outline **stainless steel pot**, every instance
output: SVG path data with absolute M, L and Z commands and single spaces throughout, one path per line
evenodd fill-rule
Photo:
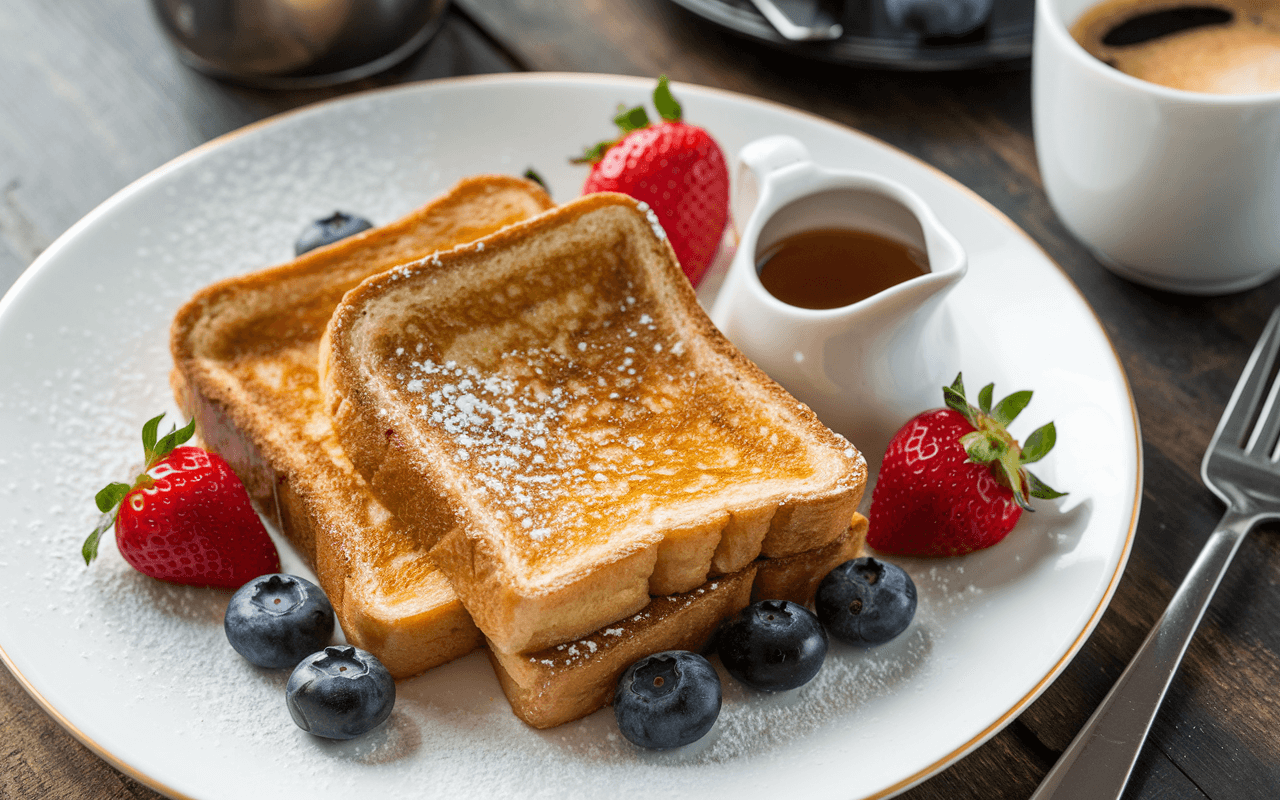
M 185 63 L 214 77 L 263 88 L 305 88 L 330 85 L 366 77 L 389 68 L 422 47 L 439 29 L 449 0 L 151 0 L 163 28 Z

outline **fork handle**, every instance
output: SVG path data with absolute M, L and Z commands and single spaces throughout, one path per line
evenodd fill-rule
M 1240 543 L 1258 518 L 1230 508 L 1214 531 L 1166 609 L 1112 689 L 1033 794 L 1030 800 L 1107 800 L 1120 797 L 1170 682 L 1212 597 Z

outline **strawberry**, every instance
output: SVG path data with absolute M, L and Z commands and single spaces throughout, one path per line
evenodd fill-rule
M 260 575 L 280 571 L 279 556 L 262 523 L 253 510 L 244 486 L 220 455 L 192 446 L 181 446 L 194 434 L 194 419 L 181 430 L 173 430 L 157 442 L 157 430 L 163 414 L 148 421 L 143 428 L 145 466 L 132 485 L 116 482 L 108 485 L 96 495 L 96 504 L 105 517 L 81 548 L 87 566 L 96 556 L 100 537 L 109 527 L 114 526 L 118 549 L 129 565 L 151 577 L 172 583 L 235 588 Z
M 661 76 L 652 97 L 662 122 L 651 124 L 642 105 L 621 111 L 614 119 L 621 132 L 621 138 L 597 144 L 575 162 L 593 164 L 582 193 L 609 191 L 623 193 L 648 204 L 656 214 L 687 277 L 696 287 L 712 261 L 729 219 L 729 179 L 726 160 L 720 148 L 704 129 L 682 122 L 682 108 L 671 94 L 666 76 Z
M 1052 421 L 1032 433 L 1022 447 L 1005 429 L 1030 401 L 1033 392 L 1019 391 L 991 406 L 994 383 L 982 388 L 976 409 L 966 399 L 960 374 L 952 385 L 943 389 L 946 408 L 927 411 L 914 417 L 899 430 L 888 447 L 872 497 L 868 543 L 877 550 L 893 554 L 921 556 L 954 556 L 989 547 L 1001 541 L 1018 521 L 1023 510 L 1032 511 L 1027 496 L 1050 499 L 1062 496 L 1023 467 L 1044 457 L 1056 443 L 1056 432 Z

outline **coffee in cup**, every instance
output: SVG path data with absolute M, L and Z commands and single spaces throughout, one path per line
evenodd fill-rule
M 1152 39 L 1174 40 L 1247 22 L 1255 25 L 1276 19 L 1278 0 L 1074 0 L 1037 0 L 1032 66 L 1033 120 L 1037 158 L 1048 199 L 1064 224 L 1106 267 L 1137 282 L 1169 291 L 1210 295 L 1246 290 L 1280 274 L 1280 90 L 1224 93 L 1175 89 L 1113 69 L 1085 50 L 1070 31 L 1092 27 L 1086 20 L 1123 4 L 1124 13 L 1103 24 L 1099 38 L 1114 51 L 1126 47 L 1113 37 L 1133 34 L 1125 20 L 1172 9 L 1196 7 L 1230 11 L 1232 23 L 1203 24 Z
M 1091 55 L 1126 74 L 1157 84 L 1186 91 L 1238 95 L 1280 91 L 1280 5 L 1272 0 L 1105 0 L 1085 12 L 1071 27 L 1072 36 Z

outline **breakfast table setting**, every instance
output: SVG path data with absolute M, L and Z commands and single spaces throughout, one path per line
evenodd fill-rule
M 215 30 L 243 15 L 262 27 L 293 14 L 302 38 L 326 32 L 328 2 L 0 0 L 0 489 L 6 507 L 0 543 L 0 798 L 217 798 L 297 788 L 395 796 L 778 795 L 813 798 L 1231 800 L 1280 797 L 1280 472 L 1272 457 L 1280 427 L 1280 388 L 1267 395 L 1280 345 L 1280 136 L 1280 90 L 1171 89 L 1121 72 L 1125 26 L 1102 20 L 1094 56 L 1072 38 L 1071 21 L 1117 0 L 812 0 L 438 0 L 369 4 L 361 41 L 342 54 L 259 48 L 256 62 L 226 58 Z M 920 589 L 917 619 L 901 638 L 871 649 L 836 644 L 813 685 L 775 695 L 727 687 L 721 719 L 706 740 L 665 753 L 624 742 L 609 711 L 541 732 L 516 721 L 479 652 L 398 683 L 396 712 L 386 730 L 349 742 L 326 742 L 295 729 L 283 702 L 265 709 L 258 697 L 285 684 L 232 663 L 221 632 L 229 591 L 165 585 L 126 571 L 111 545 L 87 568 L 79 547 L 97 517 L 92 493 L 135 467 L 136 429 L 172 404 L 168 326 L 176 309 L 205 284 L 290 260 L 299 230 L 338 209 L 385 225 L 474 173 L 536 176 L 557 204 L 576 199 L 591 168 L 578 157 L 617 132 L 628 106 L 663 103 L 663 75 L 687 123 L 703 127 L 723 150 L 731 183 L 731 218 L 697 296 L 728 338 L 866 455 L 874 480 L 894 429 L 942 400 L 958 372 L 972 396 L 1035 391 L 1012 431 L 1031 451 L 1032 429 L 1053 419 L 1058 443 L 1034 468 L 1046 484 L 1005 541 L 958 558 L 897 557 Z M 825 225 L 843 206 L 855 193 L 929 251 L 929 291 L 883 290 L 917 305 L 862 302 L 821 314 L 822 332 L 759 288 L 758 242 L 786 227 Z M 1212 1 L 1190 26 L 1221 27 L 1251 0 Z M 310 565 L 282 546 L 282 567 L 308 576 Z M 402 7 L 413 10 L 377 32 L 368 21 Z M 817 352 L 829 368 L 807 388 Z

